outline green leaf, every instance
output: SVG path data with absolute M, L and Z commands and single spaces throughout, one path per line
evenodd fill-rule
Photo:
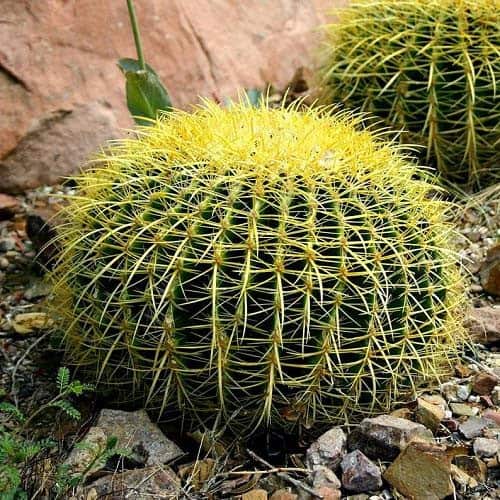
M 259 107 L 261 104 L 263 98 L 263 94 L 261 90 L 257 89 L 246 89 L 245 92 L 248 102 L 248 104 L 252 107 Z
M 2 402 L 1 404 L 0 402 L 0 412 L 9 414 L 10 416 L 14 418 L 19 422 L 21 423 L 25 421 L 25 417 L 21 411 L 14 405 L 10 403 L 6 402 Z
M 149 125 L 152 123 L 146 119 L 155 120 L 159 112 L 168 112 L 172 110 L 172 106 L 170 98 L 167 91 L 161 82 L 155 71 L 147 64 L 146 69 L 142 69 L 138 61 L 133 59 L 126 58 L 118 60 L 118 65 L 125 75 L 126 81 L 127 104 L 129 110 L 137 124 L 142 125 Z
M 52 407 L 56 407 L 60 409 L 65 413 L 71 418 L 75 420 L 79 420 L 81 418 L 81 414 L 72 404 L 67 401 L 63 400 L 53 402 L 50 406 Z
M 57 378 L 56 380 L 59 390 L 60 393 L 64 392 L 68 387 L 70 378 L 70 373 L 68 368 L 66 367 L 60 367 L 58 371 Z

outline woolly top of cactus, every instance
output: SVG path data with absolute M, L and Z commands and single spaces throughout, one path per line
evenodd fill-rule
M 207 101 L 190 113 L 177 111 L 159 119 L 153 127 L 138 128 L 138 138 L 118 141 L 108 152 L 97 159 L 96 178 L 88 171 L 80 180 L 80 187 L 89 198 L 106 186 L 111 186 L 124 166 L 132 166 L 138 174 L 147 172 L 155 167 L 168 170 L 169 166 L 196 165 L 199 172 L 238 175 L 255 179 L 257 187 L 265 182 L 267 186 L 282 180 L 285 175 L 292 182 L 297 175 L 311 183 L 339 179 L 349 179 L 368 184 L 397 186 L 417 204 L 426 198 L 429 189 L 438 189 L 424 180 L 428 173 L 421 174 L 424 169 L 407 160 L 408 156 L 400 145 L 386 141 L 385 132 L 364 129 L 362 115 L 344 111 L 334 112 L 330 106 L 298 112 L 295 107 L 271 109 L 265 104 L 258 108 L 247 106 L 244 102 L 225 110 L 213 102 Z M 426 214 L 433 219 L 436 214 L 433 208 Z

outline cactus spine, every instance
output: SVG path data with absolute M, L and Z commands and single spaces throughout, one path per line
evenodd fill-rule
M 417 144 L 424 147 L 424 161 L 435 166 L 444 176 L 453 181 L 475 187 L 498 181 L 500 176 L 500 101 L 499 96 L 500 74 L 500 0 L 358 0 L 339 12 L 339 22 L 325 27 L 326 37 L 322 59 L 321 77 L 326 101 L 340 101 L 350 108 L 371 112 L 384 119 L 386 126 L 405 131 L 401 136 L 404 142 Z
M 358 131 L 359 119 L 346 113 L 330 116 L 326 110 L 300 112 L 293 108 L 273 110 L 236 105 L 227 111 L 209 103 L 191 113 L 174 112 L 134 138 L 113 146 L 94 169 L 79 178 L 79 192 L 66 211 L 67 223 L 59 229 L 64 251 L 53 274 L 57 309 L 65 336 L 69 360 L 85 369 L 100 383 L 143 398 L 147 405 L 166 414 L 175 408 L 206 423 L 215 417 L 246 434 L 261 426 L 341 421 L 388 408 L 404 391 L 411 391 L 420 380 L 445 374 L 461 343 L 460 308 L 463 300 L 456 257 L 448 242 L 453 229 L 444 221 L 449 205 L 440 199 L 432 183 L 414 178 L 417 170 L 395 146 L 383 142 L 368 131 Z

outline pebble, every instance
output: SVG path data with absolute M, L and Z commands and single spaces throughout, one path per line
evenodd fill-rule
M 8 259 L 4 257 L 0 257 L 0 269 L 4 269 L 4 270 L 8 268 L 10 264 L 9 260 Z
M 470 476 L 480 483 L 482 483 L 486 480 L 487 474 L 487 468 L 485 463 L 481 461 L 478 457 L 474 456 L 459 455 L 454 458 L 454 462 L 457 467 L 464 471 Z
M 446 416 L 445 411 L 442 407 L 436 404 L 429 403 L 429 402 L 421 398 L 417 398 L 417 404 L 416 417 L 418 422 L 419 422 L 432 431 L 436 431 L 439 426 L 441 422 Z
M 497 377 L 489 373 L 481 372 L 474 377 L 473 382 L 472 388 L 475 393 L 481 395 L 486 395 L 490 394 L 499 381 Z
M 0 239 L 0 252 L 7 252 L 12 251 L 16 249 L 16 241 L 12 238 L 3 238 L 5 239 Z
M 450 403 L 450 407 L 452 412 L 454 415 L 463 416 L 467 416 L 471 417 L 477 415 L 479 411 L 479 409 L 477 408 L 464 403 Z
M 341 489 L 341 483 L 334 471 L 324 466 L 317 466 L 312 473 L 312 483 L 314 489 L 318 489 L 325 486 L 332 489 Z
M 464 422 L 459 425 L 459 430 L 464 437 L 468 439 L 472 439 L 481 436 L 484 430 L 485 429 L 493 425 L 492 421 L 485 418 L 471 417 Z
M 388 468 L 383 475 L 384 479 L 406 497 L 416 499 L 442 499 L 453 493 L 453 485 L 451 481 L 451 460 L 447 453 L 446 447 L 428 443 L 416 442 L 411 442 Z
M 360 426 L 349 434 L 348 439 L 348 446 L 350 450 L 360 449 L 368 458 L 389 460 L 395 458 L 406 446 L 410 442 L 414 440 L 431 442 L 434 440 L 432 432 L 423 425 L 412 421 L 388 415 L 381 415 L 374 418 L 366 418 L 361 422 Z
M 481 458 L 486 457 L 484 458 L 489 458 L 495 456 L 499 452 L 500 446 L 499 441 L 495 439 L 483 438 L 476 438 L 473 444 L 473 448 L 475 455 Z
M 382 479 L 380 469 L 359 450 L 356 450 L 344 456 L 341 463 L 342 475 L 342 485 L 346 490 L 359 493 L 375 491 L 382 487 Z
M 462 402 L 466 401 L 470 395 L 471 391 L 471 386 L 467 384 L 468 385 L 461 385 L 454 381 L 450 381 L 445 383 L 441 385 L 441 392 L 448 402 Z
M 333 470 L 338 467 L 346 450 L 346 436 L 341 427 L 334 427 L 319 437 L 316 441 L 312 443 L 306 453 L 306 460 L 309 468 L 314 469 L 319 466 L 324 466 Z

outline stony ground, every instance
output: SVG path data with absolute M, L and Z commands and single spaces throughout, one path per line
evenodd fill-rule
M 74 498 L 213 498 L 242 496 L 245 500 L 287 500 L 311 498 L 366 500 L 388 500 L 394 498 L 466 498 L 489 499 L 500 498 L 499 448 L 500 432 L 500 297 L 493 294 L 491 274 L 500 257 L 491 250 L 500 239 L 500 201 L 494 197 L 472 200 L 458 212 L 458 246 L 471 277 L 470 291 L 475 308 L 470 323 L 477 345 L 456 368 L 455 377 L 440 387 L 422 394 L 390 415 L 365 420 L 360 426 L 350 430 L 334 427 L 318 439 L 306 438 L 289 453 L 283 452 L 283 443 L 269 447 L 257 444 L 251 449 L 235 448 L 194 434 L 187 438 L 169 434 L 175 444 L 142 412 L 131 413 L 103 410 L 94 401 L 86 402 L 87 413 L 79 427 L 58 425 L 55 437 L 62 442 L 61 452 L 54 460 L 66 461 L 71 471 L 84 470 L 96 448 L 119 429 L 119 445 L 133 451 L 127 461 L 106 463 L 92 468 L 85 484 L 73 491 Z M 35 190 L 16 198 L 0 197 L 0 398 L 17 404 L 27 413 L 54 394 L 54 375 L 60 362 L 59 352 L 50 343 L 47 331 L 50 321 L 42 307 L 48 291 L 35 256 L 47 235 L 40 217 L 47 221 L 64 202 L 61 197 L 73 193 L 68 186 Z M 72 443 L 88 431 L 86 452 L 70 448 Z M 51 498 L 47 488 L 40 487 L 34 498 Z

